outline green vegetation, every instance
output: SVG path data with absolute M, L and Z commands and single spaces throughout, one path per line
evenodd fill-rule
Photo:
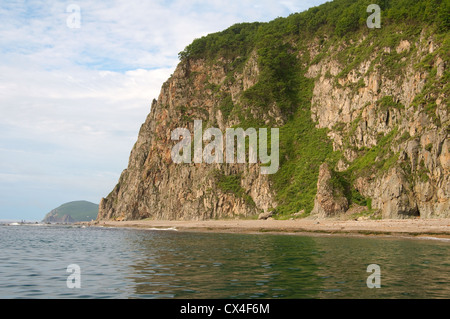
M 320 166 L 326 159 L 330 157 L 333 151 L 331 143 L 327 136 L 327 129 L 315 129 L 315 123 L 312 121 L 310 111 L 310 96 L 304 96 L 301 105 L 292 119 L 284 126 L 280 128 L 280 168 L 278 172 L 271 177 L 277 195 L 276 199 L 279 204 L 277 208 L 277 213 L 281 216 L 299 212 L 304 209 L 307 216 L 312 210 L 317 189 L 317 180 Z M 312 80 L 304 78 L 302 79 L 303 87 L 310 87 L 309 94 L 312 94 Z
M 254 45 L 254 36 L 261 23 L 243 23 L 234 25 L 226 30 L 221 32 L 210 34 L 208 36 L 197 39 L 191 44 L 186 47 L 185 50 L 179 53 L 179 58 L 182 60 L 188 58 L 205 58 L 211 60 L 217 57 L 234 58 L 238 56 L 247 56 Z
M 359 176 L 368 176 L 374 173 L 381 174 L 387 171 L 396 161 L 398 154 L 393 154 L 390 150 L 391 143 L 393 142 L 398 133 L 397 127 L 385 136 L 381 137 L 376 146 L 366 150 L 362 150 L 363 154 L 361 155 L 354 161 L 346 172 L 351 182 L 352 182 Z
M 234 105 L 232 99 L 231 94 L 227 94 L 224 98 L 221 99 L 220 107 L 219 107 L 223 115 L 224 120 L 227 120 L 234 107 Z
M 241 185 L 241 181 L 242 177 L 241 174 L 235 175 L 224 175 L 222 171 L 218 170 L 215 173 L 215 178 L 217 182 L 217 186 L 225 193 L 230 193 L 234 194 L 237 198 L 243 198 L 246 202 L 248 204 L 252 206 L 256 206 L 253 200 L 244 190 Z
M 294 37 L 333 36 L 340 38 L 353 34 L 362 29 L 366 29 L 367 7 L 375 1 L 371 0 L 336 0 L 310 9 L 304 12 L 293 14 L 286 18 L 279 18 L 267 23 L 243 23 L 237 24 L 221 32 L 214 33 L 196 40 L 179 53 L 180 59 L 197 58 L 214 59 L 218 57 L 232 58 L 245 57 L 252 51 L 256 44 L 264 43 L 268 46 L 273 48 L 273 44 Z M 386 28 L 392 25 L 397 26 L 410 26 L 414 29 L 420 29 L 417 25 L 433 25 L 438 33 L 446 33 L 450 28 L 450 2 L 446 0 L 379 0 L 374 2 L 380 6 L 382 13 L 382 30 L 371 30 L 371 32 L 382 32 Z M 384 37 L 387 41 L 390 35 L 395 36 L 395 33 L 386 33 Z
M 363 197 L 356 189 L 352 189 L 351 191 L 350 204 L 354 203 L 361 206 L 366 206 L 370 211 L 372 208 L 372 200 L 369 198 Z
M 404 109 L 406 107 L 402 104 L 394 101 L 392 96 L 386 96 L 376 102 L 382 111 L 392 108 Z
M 99 208 L 99 205 L 86 201 L 75 201 L 73 202 L 66 203 L 51 211 L 51 212 L 46 215 L 43 221 L 46 222 L 50 217 L 54 217 L 56 219 L 62 219 L 66 215 L 71 217 L 75 222 L 87 221 L 96 220 Z
M 435 65 L 438 56 L 442 58 L 445 62 L 450 60 L 450 38 L 449 33 L 445 34 L 436 35 L 436 40 L 442 43 L 442 45 L 432 53 L 430 53 L 423 58 L 415 67 L 422 71 L 426 71 L 429 72 L 429 80 L 426 82 L 422 92 L 417 95 L 412 103 L 416 110 L 424 108 L 423 109 L 428 116 L 438 125 L 440 124 L 436 114 L 436 106 L 437 108 L 436 100 L 440 94 L 443 98 L 442 103 L 448 105 L 450 102 L 450 71 L 448 67 L 445 70 L 442 75 L 438 76 L 438 71 Z M 439 89 L 443 87 L 443 90 Z M 445 2 L 450 2 L 449 0 Z
M 420 182 L 426 182 L 430 179 L 429 178 L 430 171 L 427 169 L 423 160 L 421 160 L 421 162 L 419 164 L 418 173 L 417 171 L 417 176 Z
M 208 86 L 220 100 L 219 105 L 225 120 L 233 116 L 239 120 L 238 126 L 243 128 L 272 126 L 251 114 L 266 113 L 276 103 L 286 121 L 280 128 L 280 170 L 270 178 L 276 194 L 278 218 L 282 218 L 302 210 L 308 215 L 312 210 L 316 193 L 318 172 L 321 163 L 328 162 L 332 168 L 343 155 L 339 152 L 335 152 L 327 135 L 328 129 L 317 129 L 311 118 L 311 102 L 314 80 L 304 76 L 309 66 L 331 57 L 341 64 L 342 70 L 336 77 L 336 83 L 370 58 L 374 59 L 365 74 L 377 70 L 390 79 L 401 76 L 405 66 L 412 61 L 417 50 L 415 44 L 424 30 L 443 45 L 416 63 L 419 69 L 430 72 L 430 78 L 423 91 L 412 103 L 417 108 L 423 108 L 430 118 L 436 120 L 436 100 L 439 93 L 443 94 L 446 104 L 450 95 L 450 77 L 448 69 L 438 78 L 435 63 L 438 56 L 449 61 L 450 43 L 449 37 L 450 17 L 450 0 L 378 0 L 382 13 L 382 29 L 370 29 L 366 27 L 367 8 L 374 0 L 335 0 L 314 8 L 266 23 L 241 23 L 219 32 L 197 39 L 179 54 L 181 60 L 202 59 L 211 64 L 219 63 L 219 58 L 227 58 L 227 80 L 223 87 L 212 85 Z M 336 188 L 341 190 L 350 203 L 368 207 L 371 213 L 371 200 L 364 197 L 351 186 L 357 177 L 385 173 L 398 162 L 399 154 L 391 151 L 391 143 L 407 140 L 409 136 L 395 128 L 384 136 L 380 136 L 377 145 L 371 148 L 355 149 L 358 155 L 345 172 L 334 172 L 333 178 Z M 227 85 L 235 80 L 233 74 L 242 68 L 252 52 L 257 53 L 260 72 L 258 82 L 242 94 L 240 101 L 233 103 Z M 219 189 L 250 201 L 251 199 L 240 185 L 241 175 L 216 175 Z M 341 131 L 348 130 L 343 142 L 348 146 L 360 124 L 360 115 L 347 127 L 340 122 L 332 129 Z M 377 102 L 378 110 L 385 111 L 393 109 L 403 110 L 405 106 L 386 95 Z M 307 46 L 313 43 L 319 45 L 319 53 L 311 60 Z M 365 87 L 367 83 L 362 78 L 349 86 L 353 91 Z M 395 51 L 402 40 L 408 40 L 410 47 L 400 52 Z M 438 87 L 444 87 L 444 92 L 437 92 Z M 424 180 L 427 176 L 425 170 L 421 175 Z M 327 70 L 326 77 L 331 78 L 331 73 Z
M 331 172 L 331 183 L 333 188 L 337 194 L 335 195 L 342 195 L 348 200 L 349 206 L 355 204 L 361 206 L 366 206 L 368 212 L 372 212 L 372 200 L 361 195 L 361 193 L 356 189 L 352 185 L 351 177 L 349 175 L 349 171 L 341 172 L 337 172 L 333 170 Z

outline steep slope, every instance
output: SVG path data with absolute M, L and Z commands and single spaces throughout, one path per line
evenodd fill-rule
M 66 223 L 71 223 L 85 221 L 91 221 L 97 219 L 99 205 L 86 201 L 76 201 L 72 202 L 66 203 L 54 209 L 50 212 L 44 217 L 43 222 L 47 222 Z
M 366 24 L 368 1 L 336 0 L 301 13 L 267 23 L 238 24 L 224 31 L 196 40 L 180 54 L 180 63 L 161 91 L 139 133 L 138 139 L 131 153 L 128 167 L 122 174 L 116 187 L 100 204 L 99 219 L 205 219 L 255 216 L 261 212 L 276 211 L 276 218 L 316 216 L 327 217 L 348 214 L 365 214 L 374 218 L 450 217 L 450 173 L 448 100 L 449 92 L 449 51 L 450 1 L 380 1 L 382 28 L 369 29 Z M 273 175 L 261 175 L 261 164 L 209 164 L 203 163 L 175 164 L 170 151 L 179 142 L 171 140 L 171 133 L 178 128 L 185 128 L 194 133 L 194 120 L 202 120 L 203 130 L 214 127 L 225 133 L 227 128 L 279 128 L 279 170 Z

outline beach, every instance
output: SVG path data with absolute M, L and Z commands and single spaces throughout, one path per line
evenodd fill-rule
M 450 219 L 411 219 L 393 220 L 389 219 L 377 220 L 353 220 L 313 219 L 275 220 L 276 219 L 262 220 L 217 220 L 195 221 L 176 221 L 150 220 L 127 221 L 99 221 L 83 224 L 91 226 L 116 227 L 147 229 L 167 229 L 180 231 L 211 232 L 238 233 L 273 233 L 307 235 L 329 235 L 362 236 L 387 236 L 445 238 L 450 238 Z

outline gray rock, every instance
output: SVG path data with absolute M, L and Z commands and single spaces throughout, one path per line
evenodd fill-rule
M 259 214 L 258 219 L 259 220 L 266 220 L 272 217 L 274 213 L 272 210 L 271 212 L 267 212 Z

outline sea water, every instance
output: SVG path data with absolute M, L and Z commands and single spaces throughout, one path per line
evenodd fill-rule
M 450 298 L 450 242 L 442 240 L 406 239 L 393 238 L 279 235 L 267 234 L 227 234 L 182 232 L 173 230 L 139 230 L 114 228 L 35 225 L 18 225 L 14 226 L 0 226 L 0 298 L 186 298 L 190 299 L 203 298 L 261 299 L 284 298 Z M 375 265 L 378 270 L 373 273 L 370 265 Z

